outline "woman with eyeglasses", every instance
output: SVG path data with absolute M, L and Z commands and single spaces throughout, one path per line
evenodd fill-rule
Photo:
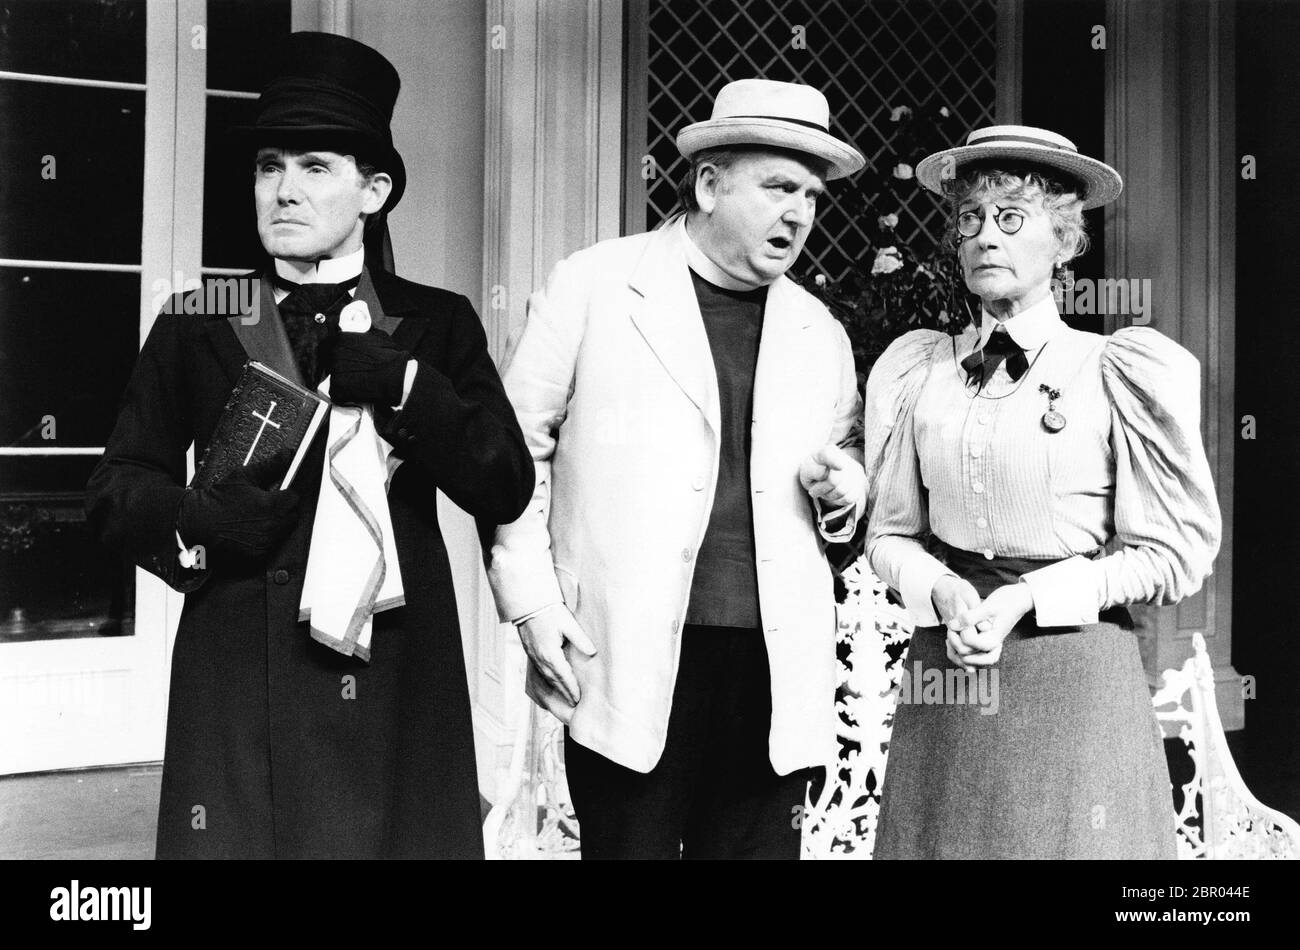
M 1219 547 L 1220 515 L 1200 434 L 1199 365 L 1188 352 L 1152 328 L 1131 325 L 1107 337 L 1070 329 L 1060 318 L 1052 291 L 1053 274 L 1087 245 L 1082 211 L 1116 199 L 1123 185 L 1117 172 L 1050 131 L 1003 125 L 974 131 L 963 145 L 928 156 L 917 168 L 918 181 L 950 202 L 961 277 L 982 303 L 980 315 L 958 336 L 918 329 L 897 340 L 874 366 L 867 387 L 867 466 L 873 484 L 867 555 L 874 571 L 899 593 L 916 623 L 905 665 L 882 793 L 876 858 L 1176 858 L 1173 803 L 1165 757 L 1127 604 L 1172 604 L 1198 591 Z

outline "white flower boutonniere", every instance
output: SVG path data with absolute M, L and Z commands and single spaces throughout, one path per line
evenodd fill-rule
M 355 300 L 343 308 L 340 314 L 340 329 L 344 332 L 356 332 L 363 333 L 368 331 L 371 327 L 372 323 L 367 304 L 363 301 Z

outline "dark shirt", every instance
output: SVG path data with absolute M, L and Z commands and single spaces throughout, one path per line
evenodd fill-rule
M 718 479 L 707 529 L 696 560 L 686 623 L 724 627 L 760 628 L 760 624 L 749 465 L 754 384 L 767 291 L 766 287 L 750 291 L 732 291 L 713 284 L 690 271 L 717 374 L 721 424 Z

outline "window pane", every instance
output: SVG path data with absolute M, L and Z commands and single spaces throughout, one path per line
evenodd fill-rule
M 0 80 L 0 222 L 0 257 L 140 264 L 143 191 L 144 130 L 144 92 L 51 85 L 26 81 Z
M 92 469 L 99 460 L 100 454 L 84 456 L 80 455 L 38 456 L 0 456 L 0 493 L 16 493 L 49 492 L 62 493 L 83 492 Z
M 115 420 L 115 410 L 135 361 L 139 336 L 139 275 L 131 274 L 0 268 L 0 445 L 36 447 L 103 446 Z
M 291 3 L 287 0 L 208 0 L 208 62 L 207 88 L 259 92 L 269 76 L 269 69 L 275 61 L 278 46 L 291 31 Z
M 256 102 L 251 100 L 209 97 L 206 128 L 207 142 L 205 157 L 203 243 L 202 259 L 205 266 L 252 268 L 258 267 L 264 255 L 257 233 L 253 191 L 255 151 L 238 149 L 231 142 L 227 131 L 233 126 L 251 124 L 256 114 Z
M 145 0 L 8 0 L 0 5 L 0 70 L 78 78 L 145 83 Z
M 46 493 L 26 495 L 0 493 L 0 650 L 5 643 L 107 635 L 132 635 L 134 631 L 134 579 L 131 567 L 106 555 L 89 534 L 81 494 Z

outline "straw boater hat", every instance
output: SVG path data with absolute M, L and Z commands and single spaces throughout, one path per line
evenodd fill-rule
M 829 134 L 829 106 L 824 94 L 809 86 L 792 83 L 755 79 L 731 81 L 717 95 L 710 120 L 687 125 L 678 135 L 676 142 L 681 154 L 688 159 L 706 149 L 729 146 L 766 145 L 803 152 L 824 160 L 829 164 L 827 179 L 842 178 L 857 172 L 865 165 L 865 159 L 854 147 Z
M 1075 144 L 1065 137 L 1047 130 L 1027 126 L 999 125 L 976 130 L 970 133 L 965 145 L 947 149 L 927 156 L 916 168 L 916 177 L 923 187 L 942 194 L 942 180 L 958 175 L 962 167 L 977 162 L 986 163 L 990 160 L 1038 165 L 1060 172 L 1079 185 L 1084 209 L 1096 208 L 1115 199 L 1123 189 L 1122 178 L 1116 170 L 1105 163 L 1079 153 Z

